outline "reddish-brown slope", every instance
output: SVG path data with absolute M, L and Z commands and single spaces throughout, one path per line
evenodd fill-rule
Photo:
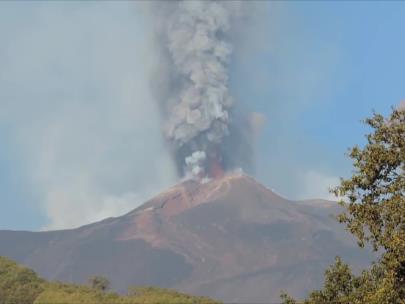
M 100 274 L 108 276 L 116 289 L 124 291 L 127 286 L 148 284 L 176 288 L 189 292 L 219 298 L 229 302 L 263 302 L 278 301 L 280 290 L 286 290 L 297 296 L 302 296 L 308 290 L 319 286 L 325 266 L 332 262 L 335 255 L 341 255 L 357 266 L 365 265 L 369 255 L 357 249 L 354 242 L 330 216 L 338 209 L 328 202 L 291 202 L 277 195 L 248 176 L 234 174 L 203 184 L 193 181 L 186 181 L 167 190 L 133 211 L 121 217 L 110 219 L 74 230 L 48 233 L 24 233 L 0 232 L 0 255 L 7 255 L 29 265 L 46 277 L 83 282 L 89 275 Z M 20 242 L 29 239 L 29 246 L 19 245 L 18 250 L 13 250 L 16 242 Z

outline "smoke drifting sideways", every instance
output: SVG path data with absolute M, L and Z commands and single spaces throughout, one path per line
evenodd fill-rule
M 397 108 L 397 109 L 401 111 L 405 111 L 405 100 L 402 100 L 399 104 Z
M 174 159 L 179 177 L 201 179 L 214 178 L 222 175 L 224 171 L 240 168 L 248 172 L 252 170 L 252 131 L 251 120 L 236 107 L 235 100 L 231 95 L 229 88 L 229 67 L 232 57 L 233 47 L 231 40 L 233 25 L 241 18 L 244 4 L 240 2 L 190 1 L 162 2 L 151 4 L 156 37 L 155 41 L 159 54 L 159 61 L 154 74 L 152 87 L 161 112 L 163 133 Z

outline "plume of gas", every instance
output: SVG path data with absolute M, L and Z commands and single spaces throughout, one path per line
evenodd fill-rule
M 226 157 L 223 153 L 221 146 L 230 133 L 234 101 L 229 91 L 229 67 L 232 51 L 232 46 L 227 35 L 236 19 L 241 15 L 241 2 L 193 1 L 178 1 L 176 2 L 157 2 L 153 4 L 154 12 L 157 12 L 156 41 L 159 45 L 164 59 L 159 66 L 156 78 L 160 93 L 158 97 L 163 119 L 163 133 L 170 145 L 177 167 L 179 175 L 191 177 L 202 177 L 210 175 L 209 166 L 212 159 L 224 166 L 223 161 Z

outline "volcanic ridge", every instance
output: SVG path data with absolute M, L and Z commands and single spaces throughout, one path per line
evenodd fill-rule
M 339 212 L 339 206 L 331 202 L 320 200 L 294 202 L 279 196 L 250 177 L 236 172 L 204 183 L 194 180 L 187 180 L 163 192 L 127 214 L 71 230 L 39 232 L 0 231 L 0 253 L 27 265 L 46 278 L 84 283 L 90 275 L 102 275 L 109 278 L 114 289 L 123 292 L 131 285 L 151 285 L 173 288 L 198 295 L 205 295 L 228 302 L 253 303 L 279 302 L 281 289 L 301 298 L 310 290 L 320 286 L 324 268 L 333 261 L 334 256 L 339 255 L 358 267 L 366 266 L 371 258 L 371 253 L 357 248 L 354 240 L 333 217 Z

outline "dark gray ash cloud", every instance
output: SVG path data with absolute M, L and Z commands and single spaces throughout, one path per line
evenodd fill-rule
M 163 134 L 169 145 L 180 177 L 213 177 L 213 166 L 219 166 L 226 171 L 238 167 L 251 167 L 251 125 L 244 114 L 236 115 L 236 101 L 229 89 L 229 68 L 235 46 L 230 38 L 236 22 L 240 22 L 244 6 L 242 2 L 207 1 L 178 1 L 174 2 L 156 2 L 151 5 L 152 22 L 155 27 L 156 38 L 155 42 L 160 54 L 160 59 L 153 78 L 153 88 L 161 111 Z

